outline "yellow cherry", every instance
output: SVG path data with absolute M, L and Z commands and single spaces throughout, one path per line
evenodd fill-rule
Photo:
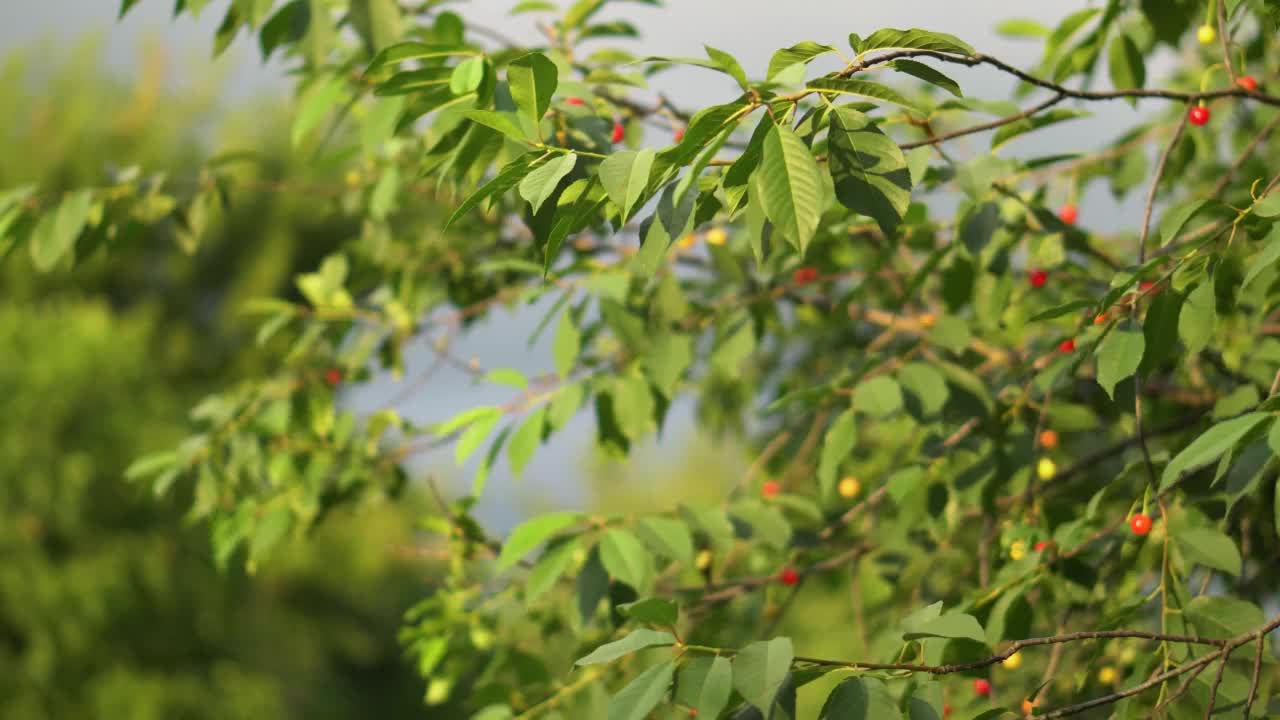
M 1017 562 L 1027 556 L 1027 542 L 1019 540 L 1013 543 L 1010 548 L 1009 554 L 1011 559 Z
M 713 557 L 711 551 L 704 549 L 696 555 L 695 564 L 698 570 L 704 570 L 711 565 Z
M 838 483 L 838 491 L 841 497 L 848 499 L 856 497 L 860 491 L 860 481 L 855 476 L 846 476 Z
M 345 176 L 346 184 L 350 187 L 355 187 L 360 185 L 362 181 L 361 173 L 357 170 L 353 169 L 347 172 Z
M 1213 26 L 1206 24 L 1199 27 L 1197 31 L 1197 38 L 1200 44 L 1206 45 L 1214 42 L 1217 38 L 1216 30 Z
M 1037 475 L 1042 480 L 1050 480 L 1056 475 L 1057 469 L 1056 465 L 1050 458 L 1042 458 L 1037 465 Z
M 727 232 L 718 226 L 707 231 L 706 236 L 706 241 L 709 245 L 720 246 L 726 244 L 728 237 Z
M 1098 674 L 1098 682 L 1104 685 L 1113 685 L 1117 679 L 1118 674 L 1115 668 L 1110 666 L 1108 666 L 1101 669 Z
M 1022 662 L 1020 651 L 1014 653 L 1002 661 L 1002 666 L 1010 670 L 1016 670 L 1021 666 Z
M 696 234 L 690 233 L 685 235 L 680 239 L 678 244 L 681 249 L 688 249 L 696 243 Z

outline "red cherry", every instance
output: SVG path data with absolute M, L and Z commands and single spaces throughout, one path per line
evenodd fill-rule
M 685 128 L 681 127 L 677 128 L 673 131 L 673 138 L 674 142 L 678 144 L 684 139 L 685 133 Z
M 1048 272 L 1042 269 L 1034 269 L 1029 272 L 1028 279 L 1033 288 L 1041 288 L 1046 285 L 1048 278 Z
M 336 387 L 343 379 L 343 374 L 341 370 L 337 368 L 330 368 L 325 373 L 324 379 L 326 383 L 332 387 Z
M 793 274 L 793 282 L 797 285 L 805 285 L 817 279 L 819 275 L 817 269 L 810 266 L 806 266 L 797 269 Z
M 943 710 L 943 718 L 949 718 L 952 713 L 952 708 L 950 704 L 944 703 Z
M 1210 111 L 1206 106 L 1197 106 L 1190 109 L 1188 116 L 1189 120 L 1193 125 L 1202 126 L 1206 124 L 1210 118 Z
M 623 125 L 620 121 L 615 121 L 612 128 L 611 141 L 616 144 L 622 142 L 625 137 L 625 129 Z
M 1059 217 L 1065 224 L 1075 224 L 1078 218 L 1078 209 L 1074 204 L 1068 203 L 1062 206 L 1059 210 Z
M 779 494 L 781 487 L 779 483 L 775 481 L 765 481 L 762 485 L 761 492 L 764 497 L 769 498 L 773 497 Z
M 585 101 L 581 98 L 576 96 L 571 96 L 566 98 L 566 104 L 576 106 L 581 106 L 585 105 Z
M 1074 352 L 1076 348 L 1075 340 L 1071 339 L 1066 339 L 1059 344 L 1059 352 L 1066 354 Z
M 695 708 L 689 708 L 688 712 L 688 716 L 694 718 L 698 717 L 698 710 Z
M 1238 86 L 1249 92 L 1256 92 L 1258 88 L 1258 84 L 1255 78 L 1251 76 L 1243 76 L 1237 79 Z
M 784 585 L 789 586 L 793 586 L 797 585 L 800 579 L 800 575 L 798 571 L 791 567 L 787 567 L 782 570 L 779 575 L 779 581 Z
M 1133 534 L 1140 536 L 1144 536 L 1148 534 L 1152 527 L 1152 520 L 1147 514 L 1138 513 L 1131 517 L 1129 523 L 1130 528 Z
M 974 680 L 973 686 L 976 694 L 983 697 L 989 696 L 992 689 L 991 684 L 987 679 L 979 678 Z
M 1042 552 L 1048 548 L 1049 544 L 1047 541 L 1038 541 L 1034 546 L 1034 550 L 1037 552 Z

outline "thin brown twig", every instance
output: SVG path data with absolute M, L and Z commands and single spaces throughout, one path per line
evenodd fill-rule
M 1231 58 L 1229 29 L 1227 22 L 1225 7 L 1226 0 L 1216 0 L 1216 13 L 1218 29 L 1218 36 L 1223 54 L 1223 62 L 1232 86 L 1237 86 L 1237 75 L 1234 64 Z
M 1224 676 L 1225 669 L 1229 661 L 1230 657 L 1231 651 L 1227 650 L 1220 661 L 1216 676 L 1210 687 L 1204 720 L 1211 720 L 1216 702 L 1218 691 Z
M 1244 708 L 1243 715 L 1244 720 L 1249 719 L 1252 706 L 1257 695 L 1260 681 L 1262 661 L 1264 653 L 1265 641 L 1265 634 L 1258 637 L 1255 655 L 1250 689 L 1247 696 Z
M 1050 98 L 1019 113 L 988 122 L 937 135 L 932 135 L 924 140 L 905 143 L 900 146 L 903 151 L 919 147 L 937 145 L 949 140 L 997 128 L 1021 120 L 1029 118 L 1065 100 L 1068 96 L 1060 92 Z
M 1170 156 L 1182 137 L 1188 121 L 1189 113 L 1182 113 L 1179 122 L 1156 167 L 1146 200 L 1138 245 L 1138 265 L 1143 266 L 1146 258 L 1146 249 L 1150 228 L 1150 223 L 1157 192 Z M 1150 484 L 1153 488 L 1158 482 L 1154 466 L 1146 440 L 1143 421 L 1144 417 L 1143 409 L 1142 374 L 1139 372 L 1134 374 L 1134 390 L 1135 434 L 1142 453 Z M 1140 303 L 1134 302 L 1132 309 L 1132 318 L 1137 322 Z

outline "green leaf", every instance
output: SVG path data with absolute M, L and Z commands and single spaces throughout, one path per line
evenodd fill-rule
M 624 604 L 618 606 L 619 611 L 630 620 L 641 623 L 663 626 L 674 626 L 678 619 L 678 610 L 675 604 L 668 600 L 660 598 L 647 598 L 635 602 Z
M 940 371 L 925 363 L 914 362 L 905 365 L 895 373 L 902 385 L 918 399 L 926 414 L 932 415 L 941 411 L 950 396 L 945 378 Z
M 654 416 L 655 404 L 648 383 L 644 377 L 637 373 L 628 373 L 614 379 L 611 390 L 614 415 L 624 436 L 633 441 L 648 435 L 655 427 Z
M 529 384 L 528 378 L 521 372 L 512 368 L 495 368 L 484 375 L 483 382 L 498 384 L 523 390 L 528 388 Z
M 1238 441 L 1259 424 L 1272 416 L 1267 412 L 1253 412 L 1218 423 L 1202 434 L 1173 458 L 1163 471 L 1160 486 L 1162 491 L 1177 481 L 1184 472 L 1189 472 L 1215 461 L 1235 445 Z
M 1083 117 L 1088 117 L 1092 114 L 1084 111 L 1055 108 L 1015 122 L 1004 125 L 997 130 L 992 139 L 991 148 L 994 151 L 1010 141 L 1024 134 L 1046 127 Z
M 835 486 L 836 476 L 841 464 L 851 454 L 856 442 L 857 417 L 853 409 L 849 409 L 836 418 L 825 434 L 820 459 L 818 473 L 822 497 L 828 497 Z
M 1196 198 L 1170 208 L 1164 213 L 1159 224 L 1159 234 L 1162 246 L 1166 246 L 1176 239 L 1177 235 L 1190 219 L 1208 203 L 1208 199 Z
M 464 112 L 463 116 L 472 121 L 495 130 L 512 139 L 521 142 L 527 142 L 529 138 L 524 131 L 517 125 L 514 114 L 496 111 L 471 109 Z M 526 162 L 526 170 L 530 163 Z M 509 164 L 504 170 L 511 167 Z
M 1269 218 L 1280 216 L 1280 192 L 1272 192 L 1255 203 L 1252 207 L 1252 213 L 1260 217 Z
M 702 658 L 698 660 L 709 661 L 709 666 L 696 684 L 696 695 L 689 704 L 698 711 L 698 717 L 707 718 L 718 718 L 728 704 L 733 688 L 733 671 L 731 661 L 721 655 L 710 659 Z
M 479 447 L 502 418 L 502 412 L 496 409 L 478 418 L 467 427 L 456 440 L 455 447 L 455 463 L 461 467 L 467 460 Z
M 378 53 L 365 68 L 364 74 L 369 75 L 378 71 L 385 67 L 409 61 L 414 61 L 455 56 L 478 55 L 478 51 L 472 48 L 449 44 L 433 44 L 411 41 L 390 45 Z
M 627 686 L 610 700 L 608 711 L 608 720 L 644 720 L 665 697 L 675 672 L 675 663 L 668 661 L 650 668 L 630 682 Z
M 844 206 L 856 212 L 872 217 L 887 236 L 893 236 L 910 203 L 911 177 L 906 160 L 897 143 L 883 133 L 867 116 L 848 107 L 837 107 L 831 116 L 828 162 L 837 197 Z
M 1174 535 L 1174 539 L 1187 559 L 1238 577 L 1242 568 L 1242 559 L 1238 549 L 1231 538 L 1218 530 L 1206 527 L 1184 528 Z
M 512 98 L 523 115 L 529 122 L 532 127 L 537 128 L 550 105 L 557 85 L 558 72 L 554 63 L 541 53 L 530 53 L 513 61 L 508 67 L 507 74 Z
M 588 655 L 577 660 L 575 666 L 584 666 L 607 663 L 640 650 L 651 647 L 670 646 L 675 644 L 677 638 L 669 632 L 654 630 L 646 628 L 641 628 L 633 631 L 622 639 L 600 646 Z
M 567 10 L 564 17 L 563 24 L 566 29 L 576 28 L 584 23 L 600 10 L 604 3 L 604 0 L 579 0 Z
M 401 36 L 401 10 L 396 0 L 351 0 L 349 14 L 352 24 L 364 40 L 368 47 L 375 51 L 391 46 L 394 41 Z
M 987 641 L 986 634 L 981 625 L 972 615 L 956 612 L 949 612 L 921 623 L 912 629 L 903 633 L 903 639 L 907 641 L 930 637 L 937 637 L 955 639 L 968 639 L 985 645 Z
M 901 388 L 897 381 L 882 374 L 858 385 L 854 392 L 853 399 L 853 408 L 876 417 L 883 417 L 898 411 L 902 408 L 903 400 Z
M 309 132 L 316 127 L 328 112 L 336 105 L 346 92 L 346 86 L 342 79 L 335 77 L 322 77 L 313 82 L 303 94 L 299 101 L 299 108 L 291 129 L 291 146 L 297 148 Z
M 766 641 L 754 642 L 739 651 L 733 661 L 733 685 L 746 701 L 769 717 L 775 699 L 788 676 L 794 655 L 791 639 L 783 637 Z
M 258 520 L 250 545 L 250 558 L 254 560 L 262 558 L 276 545 L 281 541 L 293 526 L 294 518 L 292 510 L 287 505 L 275 505 Z
M 1248 287 L 1253 280 L 1261 273 L 1280 262 L 1280 224 L 1275 224 L 1264 240 L 1265 247 L 1249 261 L 1249 269 L 1241 285 L 1241 289 Z
M 445 225 L 445 229 L 451 226 L 454 222 L 490 197 L 500 197 L 521 181 L 531 170 L 533 161 L 539 156 L 536 152 L 530 152 L 515 159 L 503 167 L 496 176 L 463 201 L 451 215 Z
M 912 76 L 943 89 L 956 97 L 963 97 L 960 86 L 950 77 L 930 66 L 914 60 L 906 59 L 898 59 L 890 63 L 890 67 L 895 70 Z
M 652 571 L 652 565 L 649 554 L 635 535 L 625 529 L 611 528 L 604 533 L 600 542 L 601 559 L 606 569 L 613 578 L 639 590 L 643 587 Z
M 135 481 L 156 475 L 177 465 L 179 460 L 177 453 L 173 451 L 162 451 L 143 456 L 131 463 L 123 474 L 127 480 Z
M 1126 32 L 1120 32 L 1115 36 L 1110 45 L 1108 59 L 1110 77 L 1113 85 L 1117 90 L 1140 89 L 1145 85 L 1145 62 L 1141 52 L 1132 38 Z
M 1103 341 L 1098 351 L 1097 382 L 1114 401 L 1114 387 L 1121 381 L 1133 375 L 1140 365 L 1145 347 L 1145 340 L 1142 333 L 1128 330 L 1116 330 L 1109 334 Z
M 374 94 L 378 96 L 403 96 L 418 93 L 421 97 L 434 90 L 439 90 L 439 97 L 447 99 L 450 95 L 445 93 L 445 89 L 449 86 L 452 72 L 449 68 L 440 67 L 398 72 L 385 81 L 378 83 L 374 89 Z
M 496 570 L 501 571 L 512 566 L 523 558 L 536 547 L 556 534 L 578 522 L 580 518 L 577 513 L 563 512 L 556 512 L 538 516 L 527 521 L 516 527 L 504 543 L 496 564 Z
M 1146 348 L 1140 370 L 1146 373 L 1177 353 L 1178 324 L 1184 297 L 1171 289 L 1167 289 L 1153 299 L 1143 323 L 1144 344 Z
M 652 149 L 647 148 L 640 151 L 623 151 L 612 154 L 600 163 L 598 170 L 601 184 L 610 198 L 621 210 L 621 220 L 625 223 L 630 216 L 632 210 L 645 192 L 656 155 Z
M 1028 19 L 1009 19 L 996 24 L 996 32 L 1002 36 L 1017 38 L 1032 38 L 1036 39 L 1048 37 L 1050 29 L 1036 21 Z
M 547 406 L 543 405 L 532 412 L 511 436 L 507 448 L 509 463 L 514 476 L 519 477 L 531 459 L 536 449 L 541 442 L 546 418 Z
M 874 82 L 847 78 L 819 78 L 808 82 L 806 89 L 810 91 L 817 91 L 826 94 L 844 94 L 886 101 L 920 114 L 927 114 L 924 108 L 891 88 Z
M 977 54 L 973 47 L 953 35 L 913 28 L 908 30 L 892 29 L 882 29 L 875 32 L 861 42 L 858 52 L 863 53 L 877 49 L 919 49 L 970 56 Z
M 530 203 L 533 212 L 537 213 L 541 206 L 554 192 L 563 178 L 573 170 L 578 157 L 576 153 L 559 154 L 532 171 L 520 182 L 518 188 L 520 195 Z
M 455 95 L 464 95 L 468 93 L 477 91 L 481 86 L 488 68 L 488 60 L 483 57 L 471 57 L 458 64 L 453 70 L 450 79 L 450 90 Z
M 34 267 L 41 272 L 46 272 L 52 269 L 74 246 L 88 220 L 93 201 L 92 191 L 86 189 L 68 193 L 59 203 L 56 209 L 43 215 L 37 223 L 30 236 L 30 253 Z
M 838 684 L 828 697 L 819 714 L 819 720 L 902 720 L 902 713 L 882 680 L 874 678 L 851 677 Z
M 637 523 L 636 530 L 638 537 L 656 552 L 668 558 L 678 561 L 686 567 L 693 567 L 695 546 L 691 532 L 686 524 L 672 518 L 658 516 L 644 517 Z
M 1200 595 L 1195 597 L 1182 609 L 1187 619 L 1195 626 L 1198 636 L 1219 639 L 1232 639 L 1261 627 L 1267 621 L 1263 612 L 1256 604 L 1237 598 L 1218 596 Z
M 771 80 L 782 71 L 796 64 L 802 63 L 806 64 L 818 57 L 828 53 L 835 52 L 835 48 L 830 46 L 810 41 L 805 41 L 785 49 L 777 50 L 769 62 L 766 79 Z
M 803 255 L 817 228 L 822 211 L 823 190 L 820 169 L 809 149 L 790 128 L 774 126 L 769 131 L 764 141 L 762 164 L 756 173 L 761 188 L 765 214 L 777 230 Z
M 1094 301 L 1084 300 L 1075 300 L 1038 313 L 1030 318 L 1027 322 L 1037 322 L 1052 319 L 1079 312 L 1081 310 L 1095 306 Z
M 567 377 L 576 365 L 581 347 L 581 333 L 574 320 L 572 313 L 567 309 L 562 315 L 553 339 L 553 356 L 558 375 L 563 379 Z
M 577 537 L 548 549 L 535 563 L 531 569 L 524 586 L 524 594 L 526 605 L 531 605 L 555 585 L 568 569 L 581 543 Z
M 767 546 L 779 549 L 787 548 L 792 536 L 792 527 L 780 509 L 763 503 L 757 500 L 742 500 L 729 507 L 731 515 L 751 527 L 752 537 Z
M 691 364 L 694 356 L 694 339 L 687 335 L 667 332 L 657 336 L 644 359 L 646 369 L 652 382 L 667 399 L 672 399 L 685 372 Z
M 705 52 L 713 65 L 732 77 L 744 91 L 749 89 L 749 83 L 744 70 L 736 59 L 728 53 L 710 46 L 704 45 Z
M 1212 281 L 1207 277 L 1187 295 L 1179 316 L 1178 333 L 1184 344 L 1188 355 L 1196 355 L 1206 347 L 1214 332 L 1217 320 L 1215 295 Z

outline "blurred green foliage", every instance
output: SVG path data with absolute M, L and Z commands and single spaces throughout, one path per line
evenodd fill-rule
M 422 682 L 405 662 L 395 636 L 404 609 L 431 586 L 430 567 L 411 552 L 413 503 L 368 507 L 336 516 L 305 545 L 284 547 L 282 558 L 250 581 L 239 567 L 224 572 L 214 568 L 207 529 L 182 521 L 186 497 L 157 502 L 146 487 L 125 482 L 122 471 L 139 455 L 180 439 L 187 411 L 208 389 L 236 381 L 262 360 L 235 308 L 244 296 L 286 293 L 293 274 L 312 265 L 351 232 L 346 222 L 295 197 L 267 192 L 241 196 L 193 254 L 184 253 L 160 230 L 138 227 L 132 237 L 87 257 L 73 272 L 37 276 L 13 261 L 0 268 L 0 547 L 0 716 L 8 720 L 59 718 L 325 718 L 422 716 Z M 175 93 L 163 52 L 148 48 L 133 84 L 103 74 L 98 42 L 87 42 L 72 50 L 16 52 L 0 66 L 0 182 L 0 186 L 33 183 L 48 192 L 101 183 L 107 174 L 130 163 L 162 163 L 174 173 L 196 172 L 197 160 L 222 147 L 262 151 L 256 159 L 264 177 L 297 177 L 299 171 L 279 152 L 288 119 L 264 106 L 235 111 L 211 138 L 201 124 L 217 112 L 217 83 L 199 82 Z

